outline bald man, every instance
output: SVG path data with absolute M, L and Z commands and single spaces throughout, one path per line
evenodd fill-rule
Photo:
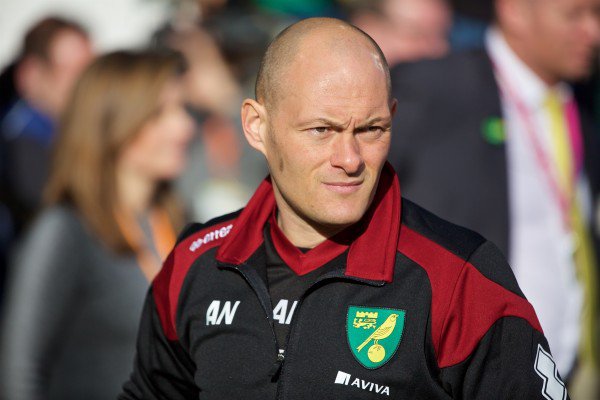
M 398 179 L 386 160 L 391 138 L 391 121 L 397 102 L 390 97 L 390 79 L 386 60 L 372 39 L 351 25 L 334 19 L 306 19 L 284 30 L 267 49 L 257 80 L 256 99 L 246 99 L 242 106 L 242 124 L 248 143 L 265 156 L 271 172 L 243 210 L 185 229 L 148 295 L 139 333 L 138 353 L 131 381 L 125 384 L 121 399 L 371 399 L 391 397 L 401 399 L 564 399 L 567 395 L 532 307 L 522 295 L 510 270 L 494 245 L 475 233 L 446 222 L 401 197 Z

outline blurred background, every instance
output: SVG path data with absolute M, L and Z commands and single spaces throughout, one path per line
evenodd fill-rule
M 76 369 L 80 374 L 92 373 L 73 360 L 77 352 L 103 342 L 102 354 L 121 352 L 132 358 L 138 319 L 122 317 L 118 326 L 106 326 L 105 315 L 108 310 L 127 309 L 130 316 L 139 314 L 145 289 L 160 267 L 160 262 L 181 226 L 192 221 L 204 221 L 241 208 L 268 172 L 262 156 L 248 147 L 241 129 L 239 112 L 242 99 L 253 96 L 255 77 L 264 51 L 276 34 L 294 21 L 311 16 L 331 16 L 349 21 L 376 39 L 394 72 L 409 65 L 426 72 L 431 60 L 452 58 L 454 54 L 486 53 L 486 39 L 498 5 L 512 0 L 14 0 L 0 1 L 0 228 L 0 315 L 4 320 L 0 353 L 0 387 L 7 399 L 48 398 L 93 398 L 85 384 L 72 394 L 55 378 Z M 155 92 L 154 104 L 121 103 L 115 111 L 108 106 L 129 74 L 149 79 L 144 85 L 159 81 L 160 71 L 150 72 L 141 67 L 148 54 L 179 58 L 179 61 L 155 61 L 170 66 L 181 63 Z M 569 82 L 582 112 L 589 116 L 594 136 L 598 136 L 598 59 L 596 51 L 582 74 Z M 78 181 L 84 176 L 106 180 L 113 194 L 95 202 Z M 597 235 L 600 218 L 597 193 L 593 191 L 587 203 L 587 227 Z M 118 279 L 136 289 L 134 298 L 97 289 Z M 126 372 L 110 370 L 116 359 L 106 358 L 96 363 L 115 383 L 127 379 Z M 92 283 L 72 271 L 90 267 L 89 275 L 111 270 L 106 265 L 123 267 Z M 73 321 L 84 315 L 98 315 L 85 323 L 105 333 L 105 338 L 96 338 Z M 404 91 L 398 86 L 397 97 L 407 99 L 404 110 L 411 110 L 410 100 L 419 98 L 419 87 Z M 120 385 L 94 388 L 97 398 L 114 398 Z M 453 80 L 452 70 L 442 66 L 430 70 L 443 80 Z M 483 132 L 488 142 L 504 138 L 502 129 Z M 88 123 L 100 126 L 97 136 L 74 116 L 89 116 Z M 127 89 L 133 101 L 144 96 L 141 84 Z M 92 166 L 74 154 L 110 159 Z M 138 266 L 140 271 L 126 278 L 117 271 Z M 164 169 L 144 161 L 164 159 Z M 102 224 L 101 216 L 114 216 L 114 224 Z M 139 192 L 119 187 L 122 178 Z M 106 150 L 94 156 L 90 142 Z M 57 276 L 68 276 L 70 281 L 56 286 Z M 598 398 L 585 391 L 573 399 Z M 68 169 L 81 169 L 81 176 L 70 177 Z M 119 125 L 131 127 L 119 140 Z M 126 122 L 127 116 L 140 112 L 139 120 Z M 469 112 L 468 108 L 452 116 L 456 121 Z M 35 331 L 40 320 L 48 324 L 48 329 Z M 75 142 L 73 129 L 82 135 L 81 144 Z M 406 165 L 407 174 L 418 170 L 416 165 Z M 597 385 L 597 369 L 588 380 Z M 90 84 L 104 75 L 104 85 Z M 96 267 L 88 265 L 90 257 L 99 260 Z M 452 104 L 435 106 L 448 112 Z M 571 377 L 571 363 L 562 375 Z M 600 174 L 599 169 L 587 173 L 593 178 Z M 394 132 L 402 134 L 402 120 Z M 112 231 L 121 241 L 110 241 Z M 127 55 L 109 56 L 119 50 Z M 77 345 L 65 342 L 77 337 Z M 469 77 L 460 82 L 467 88 Z M 475 135 L 480 136 L 478 120 Z M 168 195 L 169 201 L 156 198 Z
M 242 136 L 239 121 L 239 106 L 242 99 L 253 94 L 255 76 L 263 53 L 271 39 L 286 26 L 299 19 L 314 16 L 330 16 L 349 20 L 374 37 L 383 49 L 391 65 L 427 58 L 443 57 L 447 52 L 482 47 L 485 28 L 492 15 L 492 1 L 398 0 L 373 1 L 353 0 L 270 1 L 266 0 L 106 0 L 95 2 L 80 0 L 6 0 L 0 4 L 0 69 L 4 72 L 0 83 L 1 95 L 0 112 L 4 140 L 1 169 L 3 195 L 0 204 L 3 264 L 7 262 L 7 254 L 43 205 L 42 195 L 50 167 L 51 143 L 57 129 L 61 108 L 80 72 L 92 58 L 116 50 L 174 50 L 184 55 L 187 65 L 184 81 L 186 108 L 194 120 L 195 133 L 188 148 L 188 169 L 174 182 L 190 220 L 204 221 L 243 206 L 267 171 L 261 156 L 250 150 Z M 85 36 L 84 46 L 65 44 L 64 60 L 57 62 L 55 73 L 60 75 L 60 87 L 49 87 L 55 98 L 44 99 L 44 93 L 24 94 L 17 77 L 16 68 L 25 57 L 25 35 L 38 23 L 49 16 L 61 18 L 76 24 Z M 27 101 L 35 115 L 15 116 L 16 98 L 35 97 Z M 55 76 L 49 74 L 45 81 L 53 81 Z M 23 135 L 21 130 L 34 132 Z

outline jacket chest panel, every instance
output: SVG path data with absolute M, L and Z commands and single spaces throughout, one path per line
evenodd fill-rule
M 415 397 L 414 389 L 419 388 L 419 398 L 444 398 L 444 393 L 435 381 L 436 371 L 431 370 L 431 360 L 426 359 L 431 352 L 427 328 L 430 308 L 430 291 L 416 288 L 428 287 L 425 274 L 419 269 L 404 270 L 394 283 L 376 286 L 341 277 L 323 280 L 308 292 L 294 314 L 283 367 L 276 379 L 271 379 L 277 358 L 277 348 L 268 315 L 255 289 L 240 276 L 229 270 L 228 279 L 215 279 L 215 290 L 186 301 L 195 311 L 183 313 L 191 317 L 186 323 L 186 331 L 190 333 L 190 353 L 197 367 L 196 382 L 205 398 L 234 398 L 242 396 L 238 388 L 244 388 L 243 398 L 274 398 L 279 385 L 280 398 L 290 399 L 321 398 L 345 398 L 368 399 L 401 396 Z M 358 351 L 349 344 L 349 326 L 370 322 L 373 333 L 385 323 L 384 316 L 392 312 L 404 314 L 403 326 L 398 325 L 395 330 L 403 328 L 397 346 L 389 342 L 391 338 L 380 337 L 377 344 L 372 338 Z M 382 346 L 390 359 L 374 369 L 365 367 L 357 357 L 377 349 L 376 345 Z M 365 312 L 380 312 L 381 316 L 372 320 L 359 318 L 372 315 L 356 315 L 355 307 Z
M 204 293 L 192 293 L 185 299 L 186 309 L 180 314 L 188 316 L 182 323 L 183 331 L 189 333 L 189 352 L 196 366 L 195 381 L 201 392 L 202 398 L 211 399 L 242 398 L 275 398 L 276 383 L 272 383 L 269 373 L 277 357 L 275 341 L 266 313 L 257 296 L 241 276 L 232 271 L 217 271 L 219 272 L 196 277 L 205 281 L 204 287 L 215 288 Z
M 431 298 L 427 291 L 417 291 L 411 288 L 421 287 L 410 282 L 420 276 L 407 276 L 404 282 L 377 287 L 347 282 L 335 282 L 316 290 L 307 297 L 295 316 L 296 320 L 289 341 L 283 373 L 283 399 L 332 398 L 373 399 L 400 396 L 404 398 L 445 398 L 445 394 L 436 382 L 437 371 L 430 369 L 428 359 L 430 352 L 427 328 Z M 381 334 L 389 320 L 390 313 L 402 313 L 404 317 L 403 325 L 398 321 L 392 328 L 392 334 L 387 336 Z M 350 337 L 354 329 L 361 335 L 360 340 L 353 345 Z M 377 360 L 385 355 L 389 356 L 386 362 L 373 366 L 369 359 Z M 393 332 L 400 333 L 400 339 L 396 346 Z M 365 323 L 373 323 L 371 329 L 365 329 Z M 308 386 L 305 382 L 315 382 Z

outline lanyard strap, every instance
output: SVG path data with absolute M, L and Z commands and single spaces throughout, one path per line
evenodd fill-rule
M 562 190 L 558 180 L 553 173 L 550 160 L 536 134 L 536 130 L 532 120 L 530 111 L 512 88 L 501 72 L 497 67 L 495 63 L 493 63 L 494 70 L 499 81 L 499 88 L 502 97 L 514 104 L 519 115 L 525 126 L 526 135 L 530 144 L 533 149 L 537 163 L 541 169 L 545 180 L 551 192 L 555 202 L 559 205 L 564 228 L 567 232 L 571 231 L 571 199 L 569 186 Z
M 117 217 L 118 224 L 126 240 L 135 250 L 138 263 L 142 271 L 148 280 L 151 282 L 160 269 L 162 263 L 175 243 L 176 237 L 174 230 L 169 217 L 165 210 L 157 208 L 153 208 L 149 214 L 149 220 L 155 247 L 159 254 L 160 259 L 150 250 L 145 242 L 144 235 L 140 226 L 134 219 L 129 219 L 121 214 Z

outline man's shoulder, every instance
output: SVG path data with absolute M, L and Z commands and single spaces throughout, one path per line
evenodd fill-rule
M 213 240 L 226 238 L 231 228 L 227 229 L 227 226 L 232 225 L 232 222 L 236 220 L 243 209 L 214 218 L 205 223 L 193 222 L 185 226 L 178 236 L 176 248 L 178 248 L 182 242 L 187 241 L 192 237 L 199 239 L 208 234 L 206 243 L 209 243 L 211 236 Z M 224 231 L 222 225 L 226 225 Z M 214 232 L 212 236 L 210 232 Z
M 202 256 L 210 250 L 219 247 L 228 236 L 232 229 L 235 222 L 242 210 L 239 210 L 234 212 L 220 216 L 203 223 L 194 222 L 185 226 L 178 236 L 177 241 L 171 253 L 165 262 L 161 274 L 166 275 L 168 269 L 176 270 L 178 274 L 186 274 L 190 267 Z M 173 261 L 169 262 L 170 257 Z
M 476 347 L 480 340 L 497 321 L 510 316 L 522 318 L 534 329 L 541 331 L 535 312 L 521 291 L 512 271 L 504 257 L 495 245 L 480 235 L 468 229 L 455 225 L 438 217 L 409 201 L 404 199 L 402 214 L 402 228 L 399 242 L 398 251 L 423 269 L 427 274 L 431 290 L 432 338 L 439 366 L 444 367 L 455 365 L 465 360 Z
M 409 84 L 410 82 L 423 88 L 431 88 L 439 84 L 450 85 L 465 85 L 464 81 L 448 78 L 463 77 L 472 81 L 478 77 L 483 72 L 492 73 L 492 65 L 489 57 L 487 53 L 484 49 L 476 49 L 476 50 L 456 52 L 450 54 L 442 58 L 436 59 L 429 59 L 398 64 L 391 69 L 392 84 L 394 88 L 399 84 Z
M 405 154 L 404 148 L 414 148 L 415 144 L 429 144 L 434 137 L 437 145 L 453 144 L 447 138 L 461 136 L 461 143 L 465 140 L 478 140 L 480 135 L 473 135 L 474 130 L 480 131 L 482 121 L 491 116 L 501 116 L 500 96 L 491 61 L 484 50 L 454 53 L 442 59 L 423 61 L 398 65 L 391 70 L 392 94 L 398 101 L 397 111 L 394 117 L 394 123 L 401 134 L 395 137 L 391 153 L 397 164 L 402 157 L 412 160 L 427 159 L 413 154 Z
M 398 248 L 400 252 L 408 255 L 430 274 L 430 280 L 444 280 L 452 277 L 457 278 L 463 271 L 465 267 L 472 268 L 484 278 L 497 284 L 520 297 L 524 297 L 519 287 L 512 271 L 505 257 L 495 244 L 476 232 L 443 219 L 407 199 L 403 199 L 402 208 L 402 230 Z M 431 258 L 432 253 L 437 256 Z
M 408 199 L 402 198 L 402 225 L 404 230 L 410 231 L 423 240 L 436 245 L 453 254 L 461 260 L 467 260 L 470 256 L 486 239 L 476 232 L 445 220 Z
M 152 283 L 152 294 L 166 337 L 171 340 L 175 340 L 177 336 L 175 323 L 180 294 L 185 280 L 193 265 L 197 265 L 200 258 L 211 250 L 219 246 L 229 234 L 235 221 L 241 212 L 241 210 L 216 218 L 205 223 L 193 223 L 186 226 L 177 238 L 177 243 L 165 261 L 161 270 Z

